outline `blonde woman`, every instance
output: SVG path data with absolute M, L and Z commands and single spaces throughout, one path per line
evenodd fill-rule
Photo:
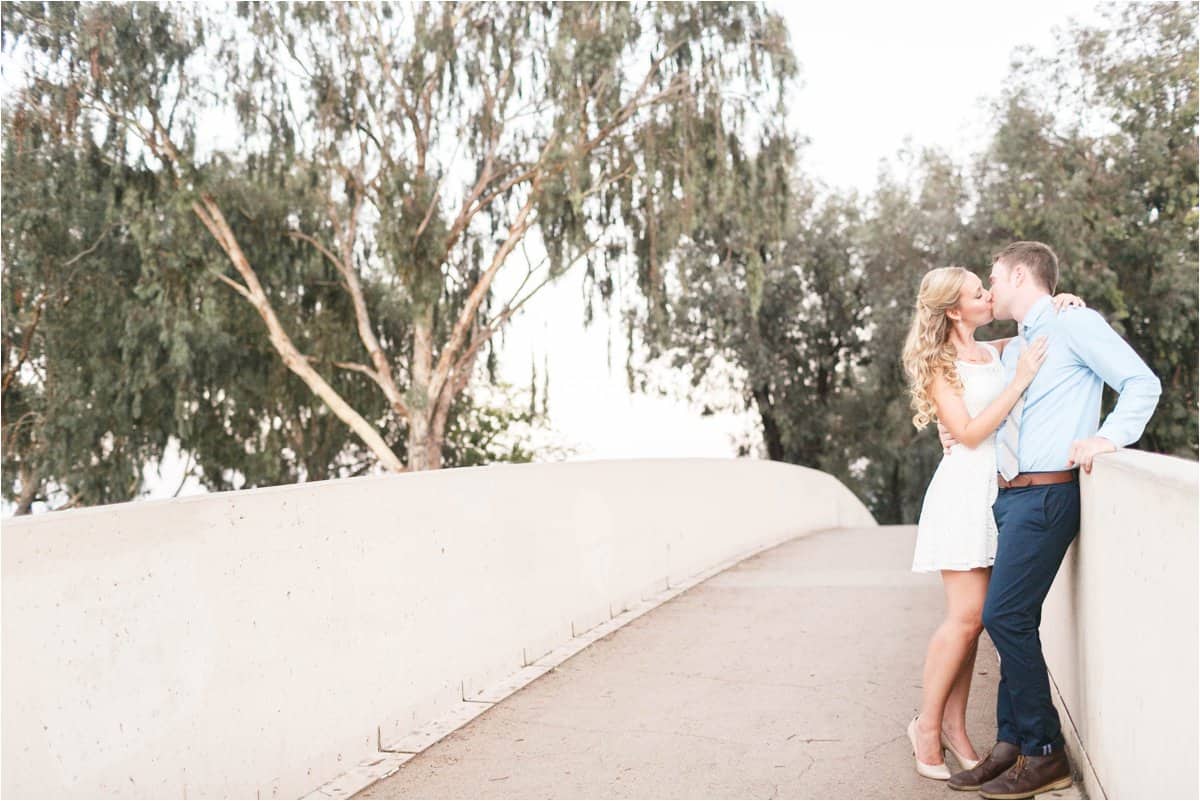
M 977 276 L 960 266 L 932 270 L 923 277 L 903 354 L 917 429 L 939 420 L 959 442 L 946 453 L 928 487 L 921 512 L 912 569 L 917 572 L 941 571 L 947 599 L 947 615 L 929 642 L 924 670 L 921 710 L 907 728 L 920 776 L 943 781 L 951 777 L 942 752 L 948 748 L 967 771 L 980 761 L 965 731 L 966 709 L 990 571 L 996 555 L 997 529 L 991 506 L 998 495 L 994 434 L 1036 374 L 1046 356 L 1046 338 L 1038 338 L 1020 355 L 1014 379 L 1007 381 L 999 356 L 1008 341 L 976 342 L 975 330 L 993 321 L 992 298 Z M 1055 309 L 1084 303 L 1072 294 L 1054 297 Z

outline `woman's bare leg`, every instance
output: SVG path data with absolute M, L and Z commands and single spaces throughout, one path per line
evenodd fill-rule
M 921 711 L 917 726 L 917 759 L 928 764 L 943 763 L 940 732 L 948 698 L 967 656 L 982 630 L 982 611 L 987 589 L 989 571 L 985 568 L 966 571 L 941 571 L 947 599 L 947 616 L 931 638 L 924 667 Z
M 978 636 L 972 643 L 970 650 L 965 658 L 948 697 L 943 715 L 942 728 L 949 740 L 958 751 L 969 759 L 979 759 L 978 754 L 970 740 L 966 728 L 966 715 L 970 688 L 973 678 L 979 640 Z M 985 568 L 986 572 L 990 580 L 991 568 Z
M 971 760 L 979 758 L 966 732 L 966 710 L 979 641 L 978 636 L 973 642 L 955 679 L 945 705 L 942 723 L 942 727 L 950 741 L 959 752 Z

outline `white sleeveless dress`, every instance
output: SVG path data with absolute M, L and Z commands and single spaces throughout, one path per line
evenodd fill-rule
M 991 566 L 995 559 L 998 532 L 992 509 L 998 493 L 995 432 L 973 449 L 958 443 L 942 459 L 926 491 L 918 524 L 918 532 L 912 566 L 913 572 L 930 572 L 944 570 L 965 570 Z M 972 419 L 982 412 L 1004 389 L 1007 383 L 998 351 L 991 345 L 981 343 L 993 358 L 991 362 L 983 364 L 955 361 L 963 386 L 963 401 Z

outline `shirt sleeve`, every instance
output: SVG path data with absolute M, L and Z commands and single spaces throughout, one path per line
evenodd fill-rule
M 1126 341 L 1120 337 L 1100 314 L 1091 309 L 1071 309 L 1064 315 L 1063 326 L 1069 336 L 1071 349 L 1082 362 L 1119 394 L 1116 405 L 1095 434 L 1109 440 L 1119 447 L 1130 445 L 1139 439 L 1156 407 L 1161 391 L 1160 381 Z

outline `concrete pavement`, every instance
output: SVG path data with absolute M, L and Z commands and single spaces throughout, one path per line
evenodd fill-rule
M 404 764 L 397 773 L 354 796 L 369 798 L 977 798 L 917 776 L 904 728 L 919 704 L 921 668 L 928 639 L 945 608 L 939 577 L 909 572 L 915 527 L 826 531 L 802 537 L 754 557 L 702 583 L 597 642 Z M 997 655 L 984 634 L 977 662 L 967 725 L 980 753 L 992 746 Z M 1075 789 L 1047 797 L 1080 797 Z

